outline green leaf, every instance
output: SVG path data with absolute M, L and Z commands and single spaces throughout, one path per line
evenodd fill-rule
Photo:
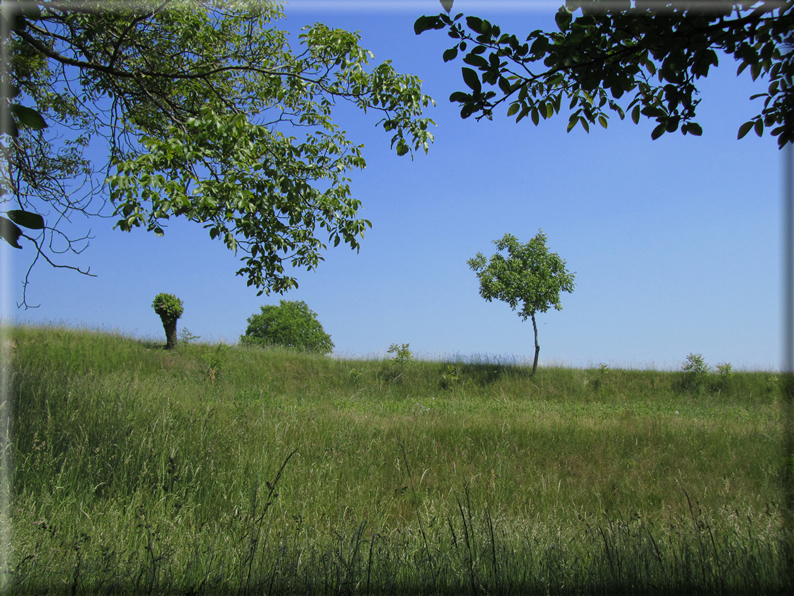
M 14 222 L 26 228 L 30 229 L 39 230 L 44 228 L 45 223 L 41 215 L 32 212 L 21 210 L 10 210 L 5 214 Z
M 755 123 L 754 128 L 757 135 L 757 136 L 761 137 L 763 134 L 764 129 L 764 125 L 763 120 L 759 118 Z
M 569 27 L 573 17 L 572 13 L 568 11 L 565 7 L 561 7 L 555 15 L 555 20 L 558 27 L 562 32 L 566 31 Z
M 608 123 L 607 118 L 603 115 L 599 115 L 598 117 L 598 121 L 601 126 L 605 129 L 609 128 L 608 127 Z
M 443 58 L 444 62 L 448 62 L 455 59 L 457 57 L 458 51 L 457 46 L 454 47 L 447 50 L 443 53 Z
M 638 104 L 633 108 L 632 113 L 632 121 L 636 124 L 638 124 L 640 119 L 640 105 Z
M 460 91 L 456 91 L 451 94 L 449 100 L 452 102 L 464 103 L 470 99 L 470 95 Z
M 509 106 L 507 113 L 507 116 L 510 117 L 512 116 L 518 112 L 520 108 L 520 104 L 516 103 L 514 103 Z
M 414 30 L 416 35 L 418 35 L 425 31 L 432 29 L 441 29 L 446 26 L 439 16 L 421 16 L 414 22 Z
M 488 68 L 489 63 L 486 59 L 481 56 L 472 53 L 468 53 L 463 60 L 466 63 L 479 68 L 484 69 Z
M 11 104 L 10 108 L 12 112 L 16 117 L 19 123 L 35 130 L 40 130 L 46 128 L 47 126 L 46 122 L 39 112 L 33 109 L 23 106 L 15 104 Z
M 687 132 L 695 136 L 702 136 L 702 127 L 698 124 L 693 122 L 687 123 Z
M 738 133 L 737 139 L 741 139 L 754 127 L 754 122 L 750 121 L 740 126 Z
M 482 87 L 478 76 L 476 72 L 472 69 L 468 68 L 462 68 L 462 74 L 464 81 L 475 93 L 479 93 Z
M 539 123 L 539 112 L 537 108 L 533 107 L 531 110 L 531 117 L 533 124 L 538 125 Z
M 478 34 L 483 33 L 482 28 L 483 20 L 477 17 L 473 16 L 468 16 L 470 17 L 466 17 L 466 21 L 469 28 L 473 31 Z
M 0 236 L 9 244 L 14 248 L 21 249 L 22 247 L 18 242 L 19 237 L 22 235 L 22 231 L 11 221 L 4 217 L 0 216 Z
M 660 124 L 652 131 L 651 139 L 655 140 L 661 137 L 666 131 L 667 127 L 667 122 Z
M 545 54 L 546 50 L 548 47 L 549 43 L 547 38 L 543 36 L 539 36 L 532 45 L 530 49 L 531 53 L 537 56 L 541 56 Z

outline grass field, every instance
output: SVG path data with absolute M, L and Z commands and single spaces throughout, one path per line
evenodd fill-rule
M 3 577 L 12 593 L 291 594 L 736 594 L 787 593 L 790 554 L 781 533 L 783 424 L 778 378 L 771 372 L 743 372 L 694 380 L 677 371 L 542 368 L 531 378 L 531 368 L 499 361 L 398 363 L 386 360 L 341 360 L 281 350 L 186 344 L 171 353 L 160 345 L 108 333 L 52 327 L 16 327 L 11 334 L 10 401 L 2 404 L 13 423 L 9 449 L 14 474 L 11 506 L 3 521 L 12 528 L 13 555 Z

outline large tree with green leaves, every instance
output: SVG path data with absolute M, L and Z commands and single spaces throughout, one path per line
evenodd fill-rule
M 515 236 L 507 234 L 499 240 L 494 241 L 498 251 L 488 260 L 481 252 L 468 261 L 469 266 L 476 272 L 480 283 L 480 295 L 488 301 L 496 299 L 507 302 L 514 311 L 519 307 L 518 314 L 524 320 L 531 317 L 534 332 L 535 348 L 532 375 L 536 372 L 540 350 L 535 314 L 545 312 L 552 306 L 557 310 L 561 310 L 560 292 L 572 292 L 574 288 L 574 274 L 567 271 L 565 261 L 556 254 L 548 251 L 545 235 L 542 230 L 526 244 L 521 244 Z M 506 250 L 507 256 L 500 253 Z
M 368 67 L 372 54 L 359 46 L 359 35 L 317 24 L 303 30 L 296 44 L 275 23 L 283 15 L 277 2 L 219 2 L 212 0 L 71 1 L 3 0 L 1 25 L 6 68 L 0 93 L 2 146 L 9 167 L 0 180 L 0 231 L 7 242 L 18 249 L 26 239 L 32 244 L 32 263 L 41 257 L 58 267 L 54 253 L 82 251 L 89 234 L 75 236 L 65 222 L 79 215 L 112 217 L 121 231 L 141 227 L 161 236 L 170 218 L 181 217 L 206 227 L 209 234 L 242 256 L 243 267 L 237 272 L 261 292 L 281 292 L 298 285 L 285 266 L 315 268 L 327 244 L 345 244 L 356 250 L 369 222 L 356 216 L 361 203 L 350 194 L 348 171 L 366 166 L 361 149 L 331 119 L 337 102 L 351 102 L 363 112 L 376 112 L 398 155 L 429 149 L 431 120 L 420 116 L 432 100 L 422 93 L 418 78 L 396 73 L 388 61 Z M 87 148 L 108 158 L 100 164 L 90 159 Z M 64 265 L 88 274 L 82 265 Z
M 651 138 L 679 130 L 684 134 L 700 135 L 703 129 L 695 120 L 699 100 L 697 83 L 719 64 L 721 51 L 737 60 L 739 73 L 749 68 L 753 79 L 767 78 L 767 89 L 752 97 L 763 101 L 763 107 L 737 130 L 740 139 L 753 129 L 760 136 L 769 128 L 781 147 L 794 139 L 794 56 L 791 33 L 794 28 L 794 2 L 790 0 L 566 0 L 555 16 L 558 31 L 535 30 L 524 37 L 502 31 L 499 26 L 476 16 L 421 16 L 415 23 L 416 34 L 433 29 L 446 29 L 455 44 L 442 54 L 446 62 L 462 55 L 462 76 L 466 89 L 454 92 L 449 99 L 460 104 L 462 117 L 492 118 L 494 111 L 504 104 L 506 115 L 520 121 L 528 116 L 535 125 L 568 107 L 568 131 L 580 124 L 586 131 L 595 122 L 606 129 L 611 112 L 623 119 L 628 113 L 636 124 L 643 116 L 657 121 Z

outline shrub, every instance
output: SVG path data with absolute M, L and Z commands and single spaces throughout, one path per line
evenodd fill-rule
M 718 379 L 716 385 L 718 391 L 727 390 L 733 385 L 734 372 L 730 363 L 718 363 L 716 367 L 718 374 Z
M 442 372 L 441 376 L 440 385 L 442 389 L 450 389 L 455 387 L 460 381 L 460 373 L 457 365 L 448 365 L 445 372 Z
M 592 384 L 595 390 L 599 390 L 606 382 L 609 371 L 609 365 L 605 363 L 598 363 L 599 371 L 599 376 L 594 379 Z
M 297 349 L 326 355 L 332 351 L 334 346 L 330 336 L 325 332 L 315 313 L 309 309 L 304 301 L 289 301 L 281 300 L 279 306 L 271 305 L 261 307 L 261 313 L 253 315 L 248 319 L 248 326 L 245 333 L 241 338 L 241 343 L 265 346 L 278 346 Z
M 409 344 L 404 344 L 400 345 L 392 343 L 386 353 L 393 353 L 394 357 L 393 361 L 398 364 L 402 365 L 413 360 L 415 358 L 409 348 Z
M 184 309 L 182 300 L 171 294 L 160 293 L 155 298 L 152 305 L 156 313 L 160 316 L 166 335 L 166 349 L 174 349 L 177 345 L 177 338 L 176 323 L 183 313 Z
M 201 338 L 201 336 L 195 335 L 189 331 L 185 326 L 179 332 L 178 336 L 179 342 L 185 344 L 195 342 Z
M 202 354 L 205 366 L 205 371 L 211 383 L 214 384 L 222 369 L 225 362 L 225 358 L 228 346 L 222 344 L 218 344 L 213 349 L 209 349 Z
M 684 387 L 691 390 L 699 390 L 702 386 L 709 372 L 709 366 L 706 364 L 702 354 L 698 354 L 690 353 L 683 364 L 681 369 L 684 373 Z

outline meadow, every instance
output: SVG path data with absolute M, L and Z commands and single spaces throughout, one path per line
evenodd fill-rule
M 335 359 L 286 350 L 190 343 L 168 352 L 160 343 L 91 330 L 21 326 L 10 329 L 9 399 L 0 404 L 10 421 L 6 453 L 13 473 L 11 506 L 0 521 L 10 527 L 13 549 L 3 586 L 14 594 L 682 594 L 787 594 L 792 555 L 783 538 L 783 415 L 777 373 L 750 370 L 698 378 L 675 371 L 543 368 L 531 377 L 531 366 L 495 360 L 445 362 Z

